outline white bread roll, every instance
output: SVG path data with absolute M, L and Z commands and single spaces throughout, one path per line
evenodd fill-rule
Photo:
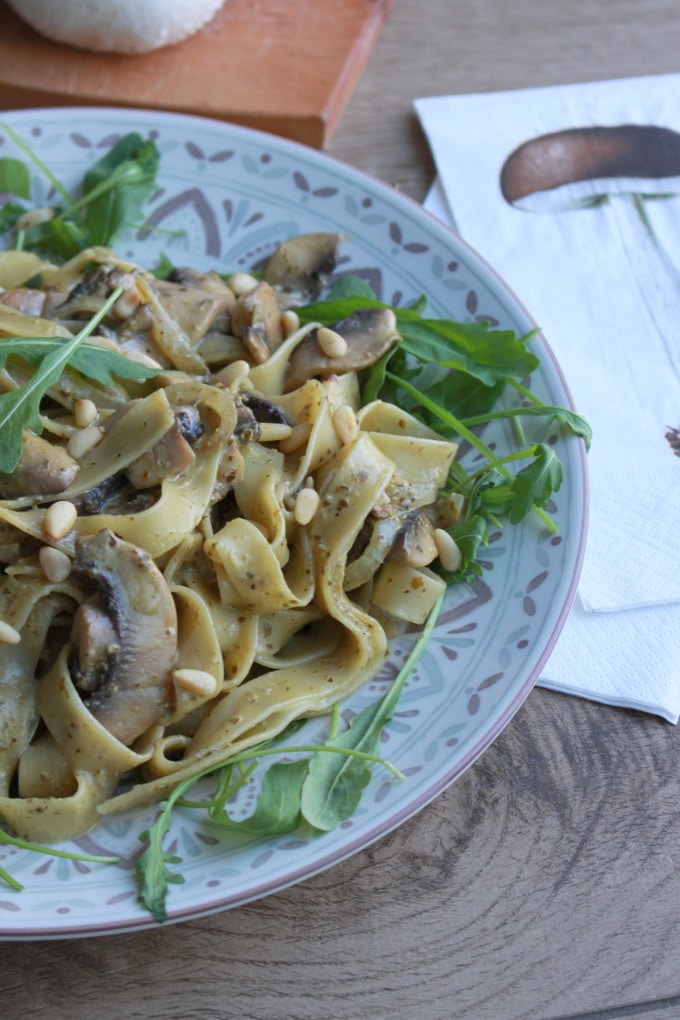
M 20 17 L 45 37 L 86 50 L 132 54 L 146 52 L 182 41 L 193 34 L 210 21 L 225 0 L 8 0 L 9 4 Z

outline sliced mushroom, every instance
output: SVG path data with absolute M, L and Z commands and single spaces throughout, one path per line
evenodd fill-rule
M 0 303 L 13 308 L 22 313 L 34 317 L 42 317 L 45 304 L 45 291 L 27 287 L 20 287 L 14 289 L 5 291 L 0 294 Z
M 10 499 L 26 495 L 51 495 L 64 491 L 73 481 L 78 471 L 78 464 L 63 447 L 56 445 L 28 430 L 24 430 L 22 453 L 14 472 L 10 474 L 0 474 L 0 498 Z
M 263 395 L 253 392 L 244 391 L 241 396 L 241 400 L 252 412 L 258 422 L 285 424 L 293 426 L 295 423 L 286 413 L 282 408 Z
M 94 591 L 91 597 L 78 608 L 72 634 L 71 666 L 75 683 L 84 696 L 84 703 L 97 720 L 122 743 L 129 745 L 150 726 L 162 720 L 170 709 L 171 685 L 170 672 L 177 656 L 177 619 L 174 601 L 163 576 L 146 552 L 105 530 L 95 535 L 78 541 L 73 575 Z
M 234 295 L 225 283 L 219 292 L 214 286 L 206 287 L 197 284 L 198 273 L 190 283 L 188 272 L 184 272 L 181 283 L 169 279 L 165 281 L 157 281 L 155 285 L 164 308 L 179 325 L 194 347 L 208 331 L 219 325 L 221 332 L 227 332 L 231 313 L 234 306 Z
M 167 276 L 167 280 L 172 283 L 195 288 L 229 298 L 233 299 L 233 293 L 224 280 L 216 272 L 201 272 L 189 267 L 174 267 Z
M 281 323 L 281 309 L 273 289 L 268 282 L 261 282 L 253 290 L 238 298 L 233 309 L 231 319 L 231 328 L 234 335 L 242 340 L 256 363 L 261 365 L 279 347 L 283 339 Z
M 346 340 L 347 352 L 339 357 L 328 357 L 319 346 L 316 331 L 311 331 L 295 349 L 290 358 L 284 386 L 286 392 L 296 389 L 310 378 L 361 370 L 371 366 L 399 339 L 395 313 L 390 308 L 370 308 L 359 310 L 347 318 L 333 325 L 332 329 Z
M 335 267 L 338 247 L 342 239 L 341 235 L 319 232 L 297 236 L 282 243 L 270 258 L 265 269 L 265 280 L 271 285 L 298 292 L 315 293 L 319 288 L 323 278 L 332 272 Z
M 194 451 L 182 434 L 176 423 L 153 448 L 129 465 L 125 472 L 129 480 L 136 489 L 148 489 L 160 485 L 164 479 L 177 476 L 194 462 L 196 458 Z
M 357 557 L 347 565 L 343 582 L 343 586 L 346 591 L 351 591 L 368 582 L 376 573 L 391 551 L 402 524 L 397 514 L 393 512 L 385 516 L 375 517 L 370 523 L 370 531 L 368 540 Z
M 404 563 L 414 567 L 422 567 L 427 566 L 435 560 L 438 554 L 438 550 L 433 537 L 434 526 L 432 521 L 425 510 L 415 509 L 408 513 L 393 550 L 393 557 Z

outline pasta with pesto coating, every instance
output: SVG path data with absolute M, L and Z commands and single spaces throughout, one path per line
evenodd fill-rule
M 423 621 L 446 585 L 430 567 L 438 555 L 432 533 L 453 510 L 439 499 L 457 449 L 404 411 L 380 400 L 360 407 L 358 373 L 399 340 L 392 312 L 371 308 L 339 344 L 320 344 L 313 323 L 286 334 L 281 322 L 296 298 L 290 279 L 276 279 L 283 261 L 278 250 L 270 278 L 233 288 L 216 274 L 177 269 L 163 282 L 104 248 L 92 248 L 59 267 L 20 253 L 2 253 L 0 268 L 0 336 L 71 337 L 117 287 L 121 292 L 90 344 L 153 367 L 150 379 L 98 382 L 68 366 L 41 405 L 41 444 L 28 432 L 16 472 L 0 476 L 0 558 L 4 571 L 0 595 L 0 696 L 0 818 L 20 837 L 48 843 L 71 838 L 94 828 L 102 815 L 160 801 L 178 782 L 276 735 L 294 720 L 325 713 L 376 673 L 386 655 L 389 628 Z M 1 388 L 8 392 L 30 378 L 31 366 L 11 355 L 0 373 Z

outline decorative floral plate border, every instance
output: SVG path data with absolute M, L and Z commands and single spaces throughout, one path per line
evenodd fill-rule
M 186 116 L 115 109 L 50 109 L 8 113 L 0 117 L 22 136 L 68 188 L 122 133 L 133 130 L 154 138 L 160 150 L 162 171 L 145 228 L 129 233 L 116 247 L 120 253 L 152 268 L 164 250 L 175 263 L 225 271 L 257 267 L 284 238 L 315 229 L 345 234 L 339 271 L 364 275 L 381 299 L 398 306 L 426 294 L 429 314 L 468 320 L 483 318 L 522 334 L 536 327 L 525 310 L 491 268 L 459 238 L 406 197 L 318 152 L 281 139 L 223 123 Z M 451 589 L 432 640 L 406 688 L 385 740 L 384 753 L 407 777 L 398 782 L 377 769 L 357 813 L 339 829 L 316 838 L 294 835 L 262 840 L 222 838 L 197 812 L 177 812 L 167 843 L 183 860 L 184 883 L 171 888 L 168 906 L 170 923 L 237 906 L 302 880 L 367 846 L 414 814 L 457 778 L 502 730 L 532 689 L 558 636 L 573 599 L 584 548 L 587 512 L 587 477 L 582 443 L 554 429 L 548 434 L 564 465 L 564 481 L 551 509 L 560 533 L 551 536 L 533 520 L 494 536 L 485 552 L 486 572 L 472 588 Z M 141 810 L 105 821 L 96 831 L 74 842 L 82 851 L 119 855 L 119 865 L 95 865 L 42 856 L 0 845 L 0 861 L 26 888 L 21 894 L 0 887 L 0 939 L 60 938 L 142 929 L 154 923 L 138 902 L 133 865 L 140 848 L 137 836 L 154 818 L 153 810 Z M 568 406 L 571 402 L 565 382 L 544 337 L 531 341 L 542 360 L 531 387 L 546 402 Z M 413 634 L 396 643 L 381 672 L 344 707 L 346 718 L 385 691 L 409 648 Z M 36 172 L 33 191 L 38 203 L 48 198 L 48 184 Z M 246 789 L 236 809 L 245 815 L 251 808 L 255 789 Z M 18 154 L 0 128 L 0 155 Z M 321 722 L 309 723 L 310 739 Z M 492 437 L 502 446 L 504 432 Z

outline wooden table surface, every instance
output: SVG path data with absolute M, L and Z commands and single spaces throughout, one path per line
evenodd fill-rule
M 242 908 L 161 930 L 66 942 L 8 943 L 2 946 L 3 1015 L 8 1020 L 119 1018 L 286 1020 L 412 1020 L 500 1020 L 644 1017 L 648 1020 L 680 1016 L 680 730 L 654 718 L 536 689 L 494 744 L 461 779 L 411 821 L 370 848 L 302 884 Z M 331 153 L 422 200 L 433 175 L 433 163 L 411 108 L 415 96 L 483 91 L 674 71 L 680 59 L 680 5 L 674 0 L 399 0 L 329 148 Z

